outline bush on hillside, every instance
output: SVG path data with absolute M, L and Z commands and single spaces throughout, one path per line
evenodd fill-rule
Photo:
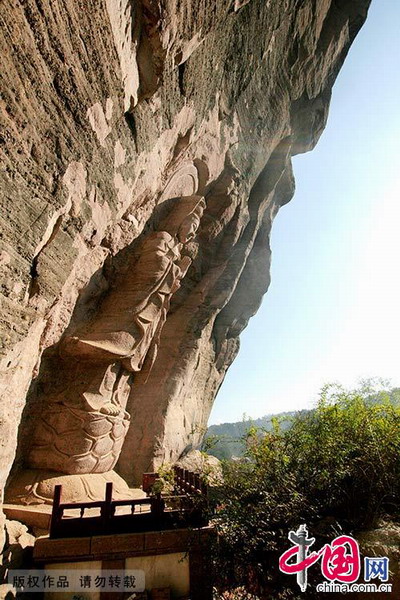
M 315 410 L 295 416 L 289 429 L 282 430 L 278 420 L 274 420 L 272 432 L 250 428 L 245 437 L 247 462 L 224 462 L 224 486 L 219 493 L 216 523 L 221 535 L 217 559 L 218 586 L 221 590 L 241 586 L 262 598 L 297 598 L 295 583 L 290 590 L 292 578 L 281 575 L 278 569 L 278 557 L 288 546 L 287 532 L 306 522 L 313 535 L 318 534 L 321 544 L 341 533 L 350 533 L 373 526 L 380 516 L 388 515 L 393 519 L 399 519 L 400 495 L 400 407 L 384 392 L 374 393 L 367 387 L 349 392 L 337 386 L 325 386 Z

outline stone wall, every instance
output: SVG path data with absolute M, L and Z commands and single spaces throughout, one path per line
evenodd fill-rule
M 160 326 L 147 346 L 136 334 L 135 347 L 145 348 L 140 358 L 136 350 L 118 355 L 113 364 L 151 362 L 150 368 L 130 368 L 129 390 L 123 408 L 131 419 L 116 469 L 130 484 L 138 481 L 142 473 L 165 461 L 173 461 L 200 441 L 216 393 L 238 351 L 240 333 L 257 310 L 269 284 L 269 233 L 278 208 L 290 200 L 295 191 L 290 156 L 313 149 L 326 123 L 332 85 L 353 40 L 365 18 L 370 0 L 53 0 L 20 0 L 4 4 L 0 17 L 2 32 L 1 183 L 2 195 L 0 264 L 2 269 L 1 324 L 0 487 L 4 485 L 15 460 L 14 470 L 28 465 L 32 442 L 60 371 L 73 378 L 71 364 L 61 356 L 67 340 L 84 340 L 91 322 L 90 339 L 100 339 L 102 307 L 109 297 L 124 303 L 124 281 L 135 278 L 144 242 L 157 232 L 170 231 L 164 224 L 183 196 L 205 198 L 204 209 L 192 235 L 182 242 L 178 229 L 169 235 L 188 268 L 180 266 L 179 286 L 164 295 L 163 316 L 156 315 Z M 144 306 L 136 299 L 131 310 L 147 323 Z M 68 402 L 75 403 L 73 389 L 66 384 Z M 104 405 L 98 404 L 80 410 L 99 411 Z M 116 320 L 114 331 L 126 331 Z M 66 406 L 57 395 L 56 406 Z

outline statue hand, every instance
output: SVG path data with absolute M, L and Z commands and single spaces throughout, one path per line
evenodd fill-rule
M 100 410 L 101 413 L 112 416 L 116 416 L 120 413 L 121 409 L 121 407 L 110 402 L 104 405 Z

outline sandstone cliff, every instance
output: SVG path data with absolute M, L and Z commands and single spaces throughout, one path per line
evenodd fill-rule
M 124 365 L 124 415 L 127 431 L 115 469 L 130 485 L 160 462 L 177 460 L 182 453 L 199 442 L 219 386 L 238 351 L 240 333 L 257 310 L 269 283 L 269 238 L 272 221 L 280 208 L 295 192 L 290 156 L 313 149 L 325 125 L 332 86 L 349 47 L 365 18 L 370 0 L 19 0 L 3 4 L 1 14 L 1 181 L 2 197 L 0 262 L 2 271 L 1 328 L 0 487 L 4 485 L 16 456 L 15 468 L 26 466 L 30 443 L 50 400 L 73 411 L 88 410 L 98 424 L 101 412 L 115 428 L 118 415 L 100 403 L 70 408 L 74 393 L 72 366 L 89 359 L 88 347 L 103 348 L 99 363 L 108 365 L 104 352 L 117 357 L 112 364 Z M 167 243 L 171 281 L 157 286 L 157 301 L 147 302 L 154 291 L 144 289 L 147 267 L 139 268 L 143 250 L 153 239 Z M 127 332 L 124 324 L 109 325 L 113 308 L 106 308 L 107 298 L 137 315 L 135 332 L 129 330 L 135 350 L 109 350 L 113 332 Z M 67 444 L 89 443 L 78 425 L 72 426 L 61 453 L 68 454 Z M 89 450 L 98 459 L 115 443 L 116 436 Z M 179 221 L 180 198 L 199 198 Z M 181 234 L 188 215 L 195 215 L 189 234 Z M 71 346 L 82 349 L 77 359 L 64 357 Z M 58 434 L 53 412 L 44 425 Z M 93 396 L 100 397 L 108 382 L 103 377 Z M 139 288 L 145 300 L 135 300 L 131 308 L 124 306 L 125 298 L 139 298 Z M 53 399 L 58 382 L 68 392 Z M 30 467 L 41 468 L 37 452 Z M 156 276 L 164 269 L 154 260 Z M 88 398 L 87 389 L 76 392 Z M 44 468 L 58 468 L 55 461 Z M 158 245 L 154 257 L 163 252 Z

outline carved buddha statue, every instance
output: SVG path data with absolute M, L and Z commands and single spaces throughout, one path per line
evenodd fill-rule
M 160 230 L 149 235 L 143 242 L 139 258 L 127 271 L 126 275 L 107 295 L 93 320 L 73 336 L 66 337 L 61 341 L 56 366 L 58 373 L 43 390 L 42 407 L 27 459 L 29 468 L 69 474 L 105 473 L 111 471 L 117 462 L 129 424 L 130 416 L 125 409 L 132 386 L 134 372 L 150 370 L 156 357 L 161 332 L 167 316 L 172 295 L 176 292 L 191 263 L 191 258 L 182 255 L 183 248 L 196 234 L 205 205 L 203 197 L 193 196 L 177 199 L 174 207 L 160 226 Z

